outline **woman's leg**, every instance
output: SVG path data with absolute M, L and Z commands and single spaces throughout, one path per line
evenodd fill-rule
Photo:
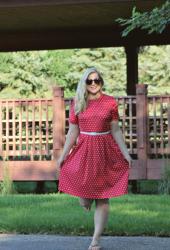
M 93 237 L 91 244 L 91 250 L 92 249 L 99 249 L 99 243 L 100 237 L 103 232 L 103 231 L 108 219 L 109 209 L 109 199 L 96 199 L 96 208 L 94 216 L 94 225 L 95 227 Z M 95 246 L 96 244 L 96 248 L 95 247 L 93 248 L 92 246 Z M 98 248 L 97 247 L 98 245 Z
M 84 198 L 80 198 L 79 200 L 80 204 L 86 211 L 90 211 L 91 207 L 92 204 L 94 200 L 92 199 Z

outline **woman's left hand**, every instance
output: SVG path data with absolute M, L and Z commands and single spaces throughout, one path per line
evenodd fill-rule
M 129 165 L 129 168 L 133 167 L 132 166 L 132 159 L 129 155 L 124 158 L 128 161 Z

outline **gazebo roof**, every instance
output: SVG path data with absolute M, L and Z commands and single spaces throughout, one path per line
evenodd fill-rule
M 165 1 L 159 0 L 136 1 L 128 0 L 104 0 L 106 1 L 98 0 L 78 0 L 80 1 L 72 0 L 10 0 L 6 1 L 0 1 L 0 33 L 1 37 L 0 42 L 0 50 L 3 51 L 20 50 L 43 49 L 77 48 L 90 47 L 123 46 L 129 44 L 139 45 L 160 44 L 170 44 L 170 36 L 168 36 L 170 30 L 170 26 L 161 34 L 146 35 L 148 34 L 143 31 L 136 31 L 129 35 L 128 38 L 122 38 L 120 33 L 121 29 L 115 21 L 119 17 L 127 18 L 131 15 L 133 7 L 136 6 L 138 10 L 142 12 L 151 10 L 153 7 L 162 5 Z

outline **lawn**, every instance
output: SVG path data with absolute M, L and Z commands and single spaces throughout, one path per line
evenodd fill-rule
M 93 231 L 93 224 L 94 204 L 91 212 L 85 212 L 79 205 L 78 198 L 69 196 L 64 194 L 27 195 L 15 194 L 17 195 L 0 196 L 0 233 L 21 233 L 26 234 L 33 233 L 75 235 L 91 235 Z M 104 235 L 127 235 L 135 235 L 170 236 L 170 196 L 166 195 L 138 195 L 130 194 L 119 197 L 113 198 L 110 201 L 110 215 L 108 225 L 104 231 Z

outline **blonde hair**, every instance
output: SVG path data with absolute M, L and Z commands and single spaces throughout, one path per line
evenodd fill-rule
M 100 72 L 94 67 L 90 67 L 92 68 L 87 68 L 83 74 L 78 84 L 75 97 L 75 101 L 74 110 L 76 115 L 82 111 L 84 111 L 86 109 L 87 105 L 87 99 L 88 95 L 86 87 L 86 81 L 88 77 L 91 73 L 97 73 L 102 84 L 103 86 L 104 82 Z

